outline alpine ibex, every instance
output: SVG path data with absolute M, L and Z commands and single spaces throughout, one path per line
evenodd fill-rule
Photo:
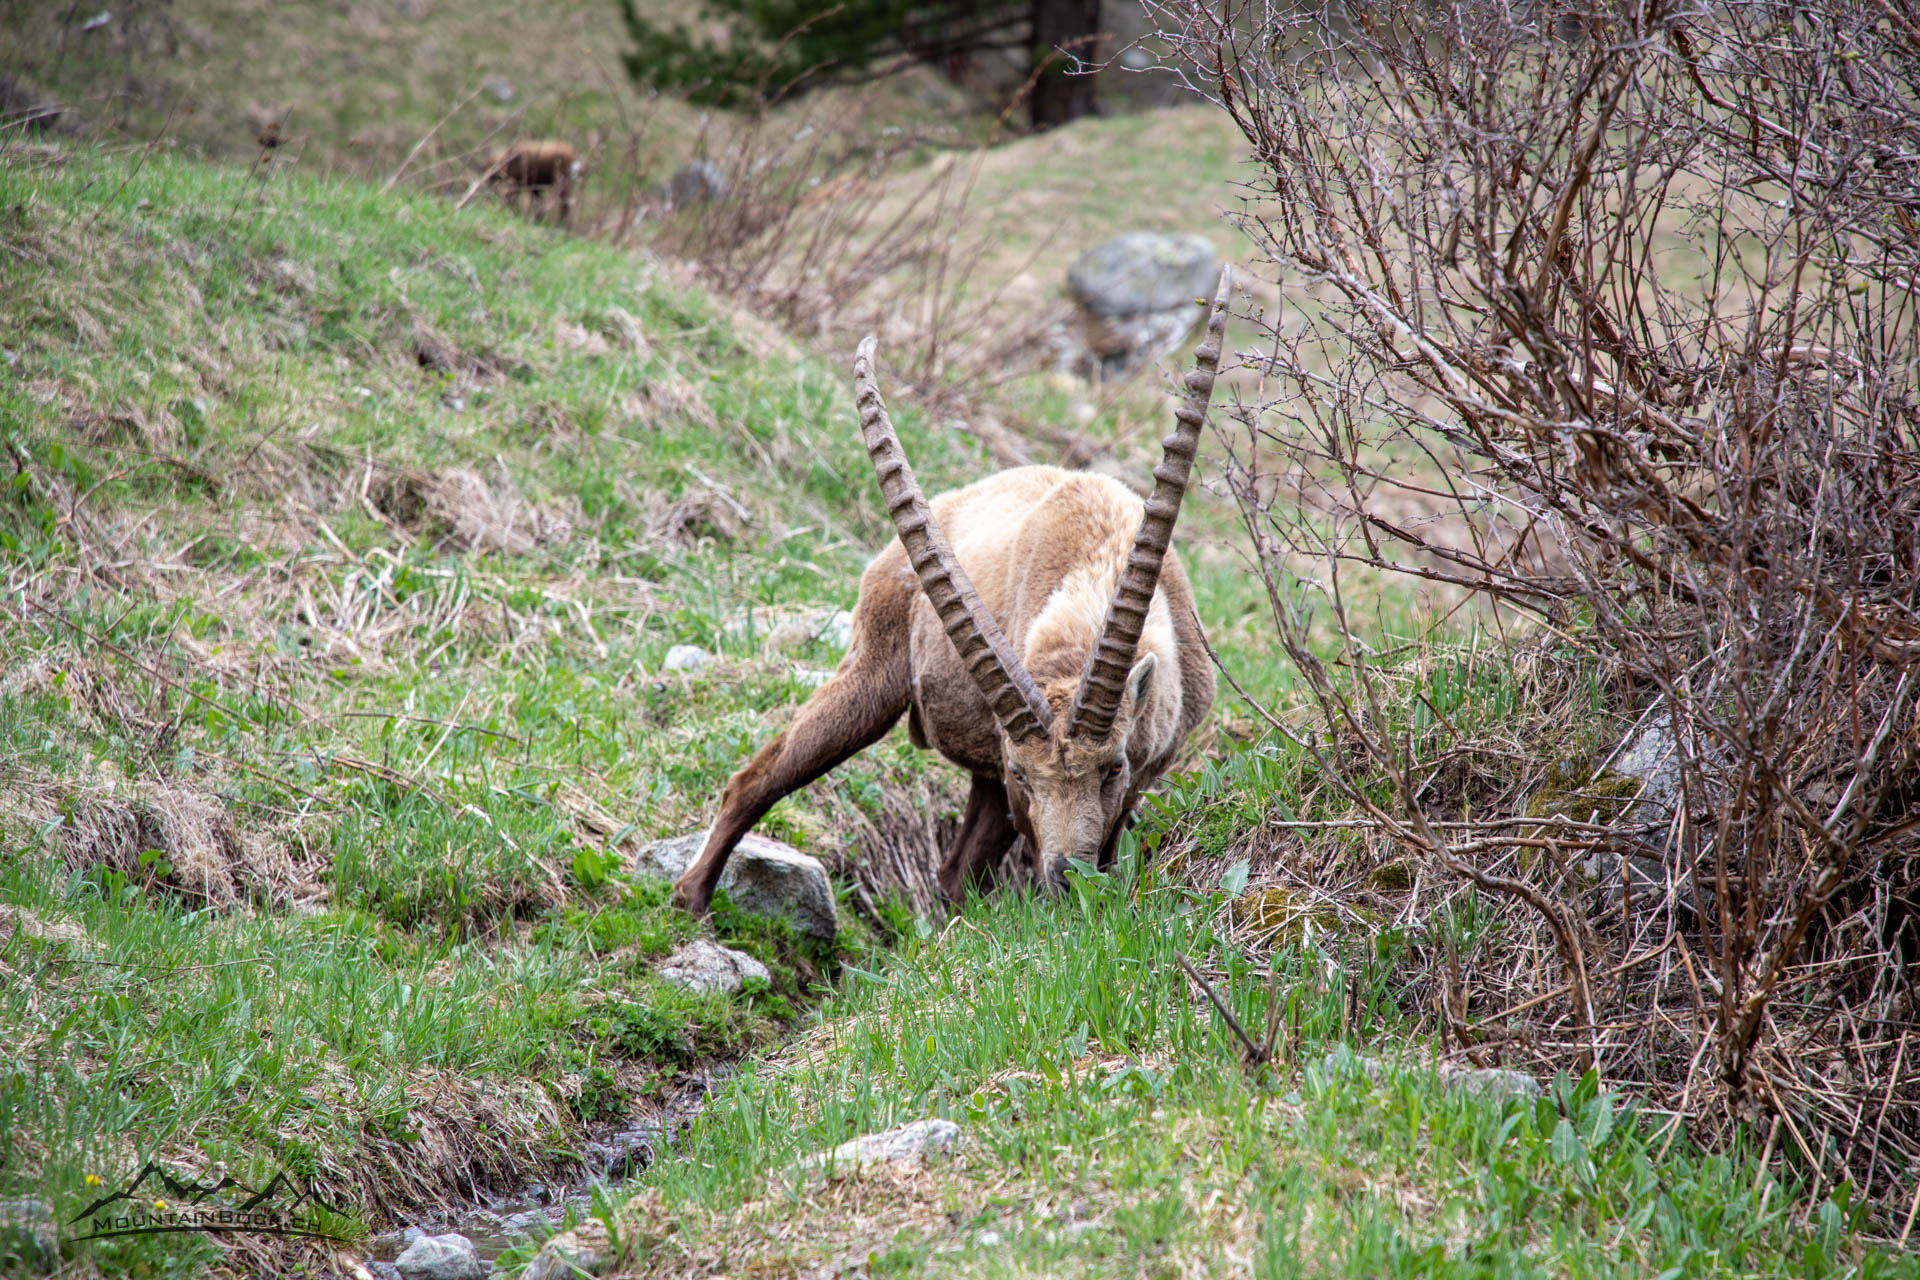
M 482 179 L 497 190 L 510 205 L 517 205 L 524 196 L 530 216 L 539 217 L 546 195 L 552 194 L 556 220 L 563 226 L 570 225 L 575 194 L 585 172 L 585 166 L 574 147 L 564 142 L 552 140 L 520 140 L 495 155 Z
M 874 379 L 872 337 L 858 348 L 853 374 L 863 436 L 899 537 L 866 567 L 853 613 L 851 646 L 833 674 L 729 782 L 702 852 L 673 888 L 675 905 L 704 914 L 733 847 L 772 805 L 876 741 L 906 712 L 914 745 L 938 751 L 974 778 L 961 829 L 938 874 L 940 888 L 954 901 L 989 874 L 1019 836 L 1025 837 L 1037 883 L 1059 885 L 1072 858 L 1109 865 L 1119 833 L 1142 792 L 1162 775 L 1212 704 L 1214 684 L 1188 582 L 1169 545 L 1214 384 L 1223 336 L 1230 278 L 1223 272 L 1208 328 L 1146 503 L 1111 477 L 1044 466 L 1015 467 L 927 502 L 903 454 Z

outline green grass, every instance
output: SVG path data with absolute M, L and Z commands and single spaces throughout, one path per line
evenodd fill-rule
M 1495 1104 L 1446 1093 L 1413 1048 L 1389 991 L 1398 954 L 1389 934 L 1367 955 L 1310 941 L 1255 959 L 1223 932 L 1225 893 L 1200 894 L 1129 866 L 1110 883 L 1082 877 L 1066 899 L 976 902 L 957 925 L 907 941 L 865 980 L 849 983 L 821 1010 L 821 1027 L 795 1051 L 742 1075 L 696 1125 L 687 1159 L 656 1168 L 620 1222 L 633 1275 L 798 1273 L 842 1258 L 864 1259 L 874 1274 L 999 1276 L 1249 1274 L 1261 1276 L 1915 1276 L 1918 1263 L 1857 1244 L 1858 1217 L 1843 1191 L 1809 1210 L 1745 1149 L 1709 1156 L 1592 1080 L 1555 1079 L 1539 1102 Z M 829 1190 L 795 1161 L 853 1136 L 936 1115 L 963 1126 L 960 1154 L 920 1172 L 853 1177 Z M 1249 1027 L 1265 1026 L 1269 990 L 1280 1003 L 1281 1050 L 1272 1068 L 1248 1071 L 1227 1028 L 1177 967 L 1176 952 L 1196 958 Z M 1347 1065 L 1354 1048 L 1397 1062 L 1378 1085 Z
M 0 176 L 1 429 L 12 481 L 0 501 L 0 567 L 9 591 L 1 697 L 0 1032 L 13 1050 L 0 1077 L 0 1195 L 40 1194 L 60 1208 L 147 1159 L 311 1174 L 377 1229 L 463 1194 L 464 1168 L 501 1191 L 563 1163 L 598 1123 L 663 1095 L 680 1072 L 776 1041 L 868 939 L 851 916 L 836 948 L 720 905 L 710 931 L 770 965 L 772 984 L 734 996 L 691 996 L 652 977 L 653 963 L 700 927 L 665 908 L 665 888 L 622 872 L 635 841 L 699 828 L 721 783 L 838 654 L 821 641 L 771 655 L 759 643 L 783 611 L 844 608 L 882 522 L 840 374 L 669 278 L 657 264 L 478 212 L 347 183 L 216 168 L 167 155 L 82 150 L 9 162 Z M 929 762 L 896 738 L 780 808 L 769 829 L 822 852 L 893 788 L 923 788 Z M 188 1270 L 214 1253 L 174 1240 L 91 1251 L 72 1265 L 106 1274 Z M 922 473 L 939 485 L 982 466 L 971 445 L 903 414 Z M 660 670 L 676 643 L 705 645 L 720 661 L 694 676 Z M 426 339 L 449 368 L 422 367 Z

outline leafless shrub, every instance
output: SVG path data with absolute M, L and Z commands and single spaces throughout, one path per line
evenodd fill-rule
M 1251 531 L 1279 630 L 1329 732 L 1310 741 L 1326 776 L 1422 866 L 1526 904 L 1551 932 L 1565 981 L 1535 1003 L 1569 1064 L 1634 1075 L 1710 1136 L 1727 1120 L 1751 1124 L 1820 1191 L 1843 1180 L 1883 1198 L 1920 1168 L 1920 915 L 1920 408 L 1915 407 L 1916 271 L 1920 271 L 1920 29 L 1904 9 L 1842 0 L 1807 7 L 1666 0 L 1518 4 L 1351 0 L 1326 8 L 1230 3 L 1158 7 L 1192 84 L 1233 115 L 1260 161 L 1245 223 L 1280 278 L 1281 309 L 1258 316 L 1260 384 L 1229 436 L 1229 481 Z M 1516 825 L 1513 811 L 1444 822 L 1427 789 L 1438 761 L 1398 728 L 1380 657 L 1357 636 L 1350 609 L 1361 578 L 1386 573 L 1532 618 L 1638 693 L 1636 750 L 1654 743 L 1672 780 L 1623 803 Z M 1651 864 L 1653 911 L 1588 914 L 1567 890 L 1572 853 L 1610 851 L 1612 872 Z M 1616 969 L 1655 947 L 1663 964 Z
M 888 344 L 897 378 L 917 395 L 954 394 L 966 384 L 992 379 L 1031 361 L 1035 334 L 986 323 L 1000 301 L 1000 291 L 973 289 L 964 267 L 996 232 L 968 214 L 982 149 L 950 146 L 890 128 L 871 135 L 790 114 L 753 121 L 732 134 L 702 143 L 711 158 L 700 163 L 720 184 L 701 186 L 697 198 L 665 196 L 652 221 L 630 220 L 664 256 L 694 263 L 703 282 L 802 335 L 839 340 L 879 331 Z M 921 163 L 928 149 L 951 151 Z

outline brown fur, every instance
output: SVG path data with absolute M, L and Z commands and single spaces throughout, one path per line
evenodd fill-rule
M 1096 743 L 1069 739 L 1069 710 L 1144 509 L 1141 499 L 1107 476 L 1037 466 L 1008 470 L 932 500 L 932 508 L 965 572 L 1053 711 L 1051 734 L 1017 744 L 1010 741 L 964 668 L 896 539 L 864 571 L 853 615 L 852 645 L 832 676 L 803 705 L 788 728 L 768 743 L 728 782 L 704 850 L 674 887 L 676 905 L 703 914 L 734 845 L 772 805 L 877 740 L 909 709 L 915 739 L 974 775 L 964 824 L 938 875 L 943 891 L 956 900 L 987 876 L 1020 834 L 1026 838 L 1038 879 L 1057 882 L 1069 858 L 1111 860 L 1114 842 L 1141 793 L 1167 770 L 1186 736 L 1211 708 L 1213 683 L 1185 574 L 1171 553 L 1162 571 L 1125 700 L 1109 737 Z
M 524 202 L 530 216 L 540 217 L 546 196 L 552 195 L 556 219 L 562 225 L 570 225 L 575 195 L 584 175 L 584 165 L 575 148 L 564 142 L 552 140 L 522 140 L 514 143 L 495 157 L 488 170 L 488 182 L 512 204 Z

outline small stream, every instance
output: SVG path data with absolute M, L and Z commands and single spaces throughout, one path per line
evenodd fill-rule
M 548 1181 L 529 1183 L 512 1193 L 487 1199 L 452 1212 L 419 1219 L 400 1229 L 367 1238 L 367 1268 L 383 1280 L 398 1276 L 393 1261 L 416 1237 L 458 1233 L 472 1242 L 481 1260 L 490 1262 L 507 1250 L 556 1233 L 570 1210 L 575 1223 L 589 1215 L 593 1184 L 615 1185 L 635 1178 L 663 1154 L 677 1150 L 685 1131 L 705 1108 L 713 1088 L 728 1074 L 725 1068 L 682 1078 L 663 1104 L 609 1125 L 601 1126 L 585 1144 L 582 1160 Z

